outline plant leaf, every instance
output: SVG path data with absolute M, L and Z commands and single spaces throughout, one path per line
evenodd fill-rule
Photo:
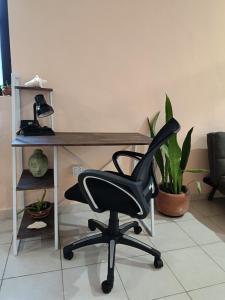
M 180 171 L 180 164 L 181 154 L 181 150 L 177 142 L 177 134 L 174 134 L 169 138 L 168 143 L 168 153 L 169 159 L 168 157 L 169 163 L 169 167 L 170 173 L 172 180 L 172 185 L 173 193 L 175 193 L 176 194 L 181 192 L 179 189 L 180 184 L 178 185 Z
M 210 171 L 206 169 L 187 169 L 185 170 L 184 171 L 184 172 L 193 173 L 207 173 Z
M 171 102 L 167 94 L 166 95 L 165 110 L 166 122 L 168 122 L 172 117 L 173 119 L 173 111 Z
M 168 145 L 164 144 L 160 147 L 160 148 L 163 155 L 163 156 L 168 157 L 169 153 L 168 155 Z
M 191 148 L 191 137 L 193 129 L 193 126 L 188 132 L 184 140 L 182 148 L 182 151 L 180 165 L 181 171 L 184 171 L 186 167 L 189 157 Z
M 196 188 L 199 194 L 200 192 L 201 194 L 202 189 L 201 188 L 201 183 L 198 181 L 196 181 Z
M 44 201 L 46 194 L 46 188 L 43 193 L 42 197 L 40 201 L 42 203 Z
M 151 138 L 152 138 L 156 135 L 155 130 L 157 120 L 159 116 L 160 112 L 157 112 L 154 117 L 153 117 L 150 121 L 148 117 L 148 122 L 150 133 Z
M 163 185 L 164 190 L 165 192 L 168 188 L 168 178 L 170 173 L 169 170 L 169 160 L 167 155 L 165 158 L 165 170 L 164 177 L 163 182 L 164 180 Z

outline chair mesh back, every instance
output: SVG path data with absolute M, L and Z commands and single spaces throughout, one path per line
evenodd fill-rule
M 134 169 L 132 173 L 132 178 L 136 180 L 144 182 L 143 183 L 143 189 L 144 189 L 148 186 L 151 181 L 152 173 L 152 164 L 155 153 L 160 149 L 161 145 L 165 143 L 172 134 L 174 134 L 179 131 L 180 127 L 179 123 L 173 118 L 172 118 L 165 124 L 154 138 L 151 143 L 148 149 L 148 150 L 144 156 L 139 162 Z

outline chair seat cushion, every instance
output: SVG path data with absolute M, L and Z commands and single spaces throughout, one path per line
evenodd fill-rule
M 74 185 L 67 190 L 64 195 L 66 199 L 71 200 L 77 201 L 80 202 L 88 204 L 87 203 L 87 202 L 84 197 L 79 187 L 79 184 L 78 183 Z

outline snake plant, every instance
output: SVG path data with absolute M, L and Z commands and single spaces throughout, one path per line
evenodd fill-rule
M 162 179 L 161 185 L 161 189 L 165 192 L 175 194 L 179 194 L 187 190 L 183 184 L 183 176 L 184 172 L 198 173 L 203 172 L 207 172 L 207 170 L 201 169 L 186 169 L 190 153 L 191 147 L 191 138 L 193 130 L 193 126 L 187 133 L 183 143 L 182 147 L 180 147 L 177 141 L 177 134 L 173 134 L 168 140 L 167 143 L 162 146 L 155 155 L 155 159 L 160 171 Z M 168 122 L 173 116 L 173 111 L 171 102 L 168 96 L 166 94 L 165 109 L 165 121 Z M 157 112 L 155 116 L 150 120 L 148 120 L 150 135 L 153 139 L 156 134 L 155 129 L 156 125 L 160 112 Z M 196 181 L 196 186 L 198 191 L 201 192 L 201 187 L 200 182 Z

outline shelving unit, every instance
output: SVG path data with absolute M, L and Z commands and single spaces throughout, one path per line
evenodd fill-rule
M 58 249 L 58 192 L 57 163 L 57 148 L 53 146 L 54 158 L 54 168 L 48 170 L 46 174 L 41 178 L 33 177 L 29 170 L 24 169 L 23 159 L 24 161 L 23 144 L 18 147 L 12 147 L 13 177 L 13 245 L 14 255 L 17 255 L 19 243 L 21 239 L 37 236 L 49 237 L 54 235 L 55 239 L 55 248 Z M 48 224 L 46 228 L 35 230 L 26 229 L 28 225 L 34 222 L 34 221 L 26 211 L 24 211 L 19 227 L 18 224 L 17 212 L 18 206 L 20 209 L 25 208 L 24 191 L 33 190 L 38 190 L 42 189 L 54 189 L 54 204 L 49 216 L 42 220 Z M 48 94 L 48 100 L 52 107 L 52 97 L 53 89 L 49 88 L 29 87 L 21 86 L 19 77 L 12 73 L 12 139 L 19 138 L 16 134 L 17 130 L 19 129 L 21 117 L 21 91 L 35 92 Z M 50 117 L 50 126 L 53 130 L 53 114 Z M 38 145 L 34 144 L 33 147 L 38 147 Z M 32 137 L 26 137 L 31 139 Z

